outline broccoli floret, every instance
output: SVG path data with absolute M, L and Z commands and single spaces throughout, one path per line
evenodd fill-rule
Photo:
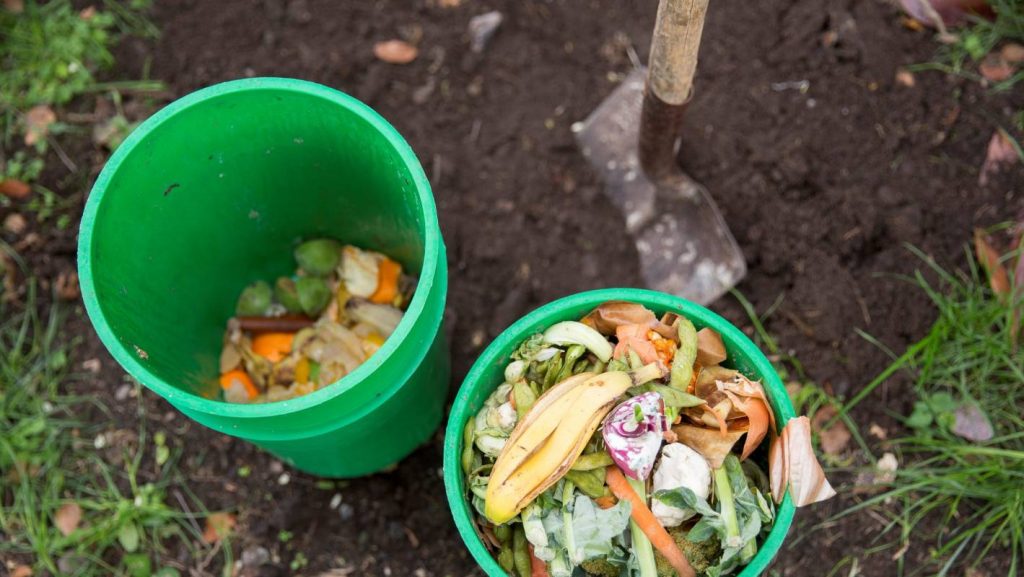
M 600 557 L 583 561 L 580 567 L 589 575 L 597 577 L 619 577 L 622 571 L 621 568 L 614 565 L 604 558 Z
M 687 530 L 677 527 L 668 531 L 684 554 L 698 575 L 705 573 L 707 569 L 717 563 L 722 553 L 718 537 L 711 537 L 700 543 L 695 543 L 686 539 Z M 661 553 L 655 550 L 655 555 L 658 577 L 676 577 L 676 573 L 667 560 Z

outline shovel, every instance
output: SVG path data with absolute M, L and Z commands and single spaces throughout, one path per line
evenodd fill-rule
M 648 287 L 704 304 L 711 303 L 743 278 L 747 269 L 743 255 L 708 191 L 682 172 L 676 161 L 676 147 L 684 113 L 691 96 L 700 39 L 709 0 L 660 0 L 650 53 L 649 74 L 643 69 L 635 70 L 575 131 L 582 152 L 602 178 L 606 196 L 625 214 L 627 231 L 637 246 L 643 278 Z

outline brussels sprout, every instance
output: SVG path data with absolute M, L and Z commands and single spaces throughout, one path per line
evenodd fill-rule
M 327 305 L 332 297 L 332 293 L 326 282 L 322 279 L 314 277 L 301 277 L 295 282 L 297 296 L 302 310 L 309 316 L 317 316 Z
M 279 277 L 275 283 L 274 292 L 276 300 L 289 312 L 296 313 L 302 312 L 303 308 L 297 292 L 295 281 L 287 277 Z
M 245 288 L 242 292 L 236 306 L 236 314 L 243 316 L 255 316 L 264 315 L 272 303 L 272 290 L 268 283 L 264 281 L 256 281 Z
M 302 269 L 310 275 L 321 276 L 327 276 L 336 268 L 340 260 L 340 246 L 338 242 L 332 239 L 317 239 L 304 242 L 295 249 L 294 255 L 297 262 Z

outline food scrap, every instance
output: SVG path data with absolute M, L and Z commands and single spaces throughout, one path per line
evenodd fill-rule
M 397 327 L 412 297 L 416 282 L 398 262 L 382 254 L 324 238 L 306 241 L 295 248 L 296 271 L 294 275 L 279 277 L 273 284 L 260 280 L 246 287 L 239 296 L 235 316 L 228 321 L 220 361 L 220 383 L 224 400 L 233 403 L 256 403 L 280 401 L 310 393 L 338 381 L 372 356 Z
M 464 428 L 461 463 L 478 530 L 501 567 L 512 577 L 593 575 L 599 577 L 683 577 L 732 574 L 750 563 L 775 520 L 776 506 L 788 490 L 799 507 L 834 495 L 810 446 L 806 418 L 792 419 L 778 432 L 775 415 L 761 384 L 729 366 L 728 350 L 720 334 L 708 327 L 698 330 L 689 319 L 671 312 L 660 316 L 636 302 L 607 302 L 577 321 L 562 321 L 524 341 L 511 356 L 502 381 Z

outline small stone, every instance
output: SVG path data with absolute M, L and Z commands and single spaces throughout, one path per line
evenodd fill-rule
M 277 474 L 283 472 L 284 468 L 283 469 L 283 464 L 279 461 L 274 460 L 269 466 L 269 470 L 273 473 Z
M 895 77 L 896 83 L 907 88 L 911 88 L 915 86 L 916 82 L 914 75 L 911 71 L 902 68 L 896 71 Z
M 500 12 L 496 11 L 492 11 L 487 13 L 476 16 L 471 19 L 468 26 L 468 32 L 471 40 L 470 43 L 472 51 L 478 53 L 482 52 L 501 24 L 504 18 Z
M 290 475 L 287 473 L 282 473 L 278 478 L 278 484 L 283 486 L 289 484 L 290 480 Z
M 347 521 L 351 520 L 354 516 L 354 509 L 351 505 L 346 503 L 342 503 L 338 509 L 339 511 L 339 515 L 343 521 Z
M 5 231 L 19 236 L 27 227 L 27 222 L 23 215 L 19 213 L 11 213 L 3 220 L 3 227 Z
M 93 358 L 82 362 L 81 368 L 92 373 L 99 373 L 102 367 L 101 361 L 97 358 Z
M 332 510 L 338 508 L 342 501 L 342 497 L 341 493 L 336 493 L 332 498 L 329 505 Z
M 241 558 L 242 566 L 257 566 L 265 564 L 270 561 L 270 553 L 266 548 L 259 546 L 246 548 L 242 553 Z
M 130 395 L 130 394 L 133 389 L 132 385 L 124 384 L 119 387 L 115 393 L 115 399 L 118 401 L 123 401 L 127 399 Z

